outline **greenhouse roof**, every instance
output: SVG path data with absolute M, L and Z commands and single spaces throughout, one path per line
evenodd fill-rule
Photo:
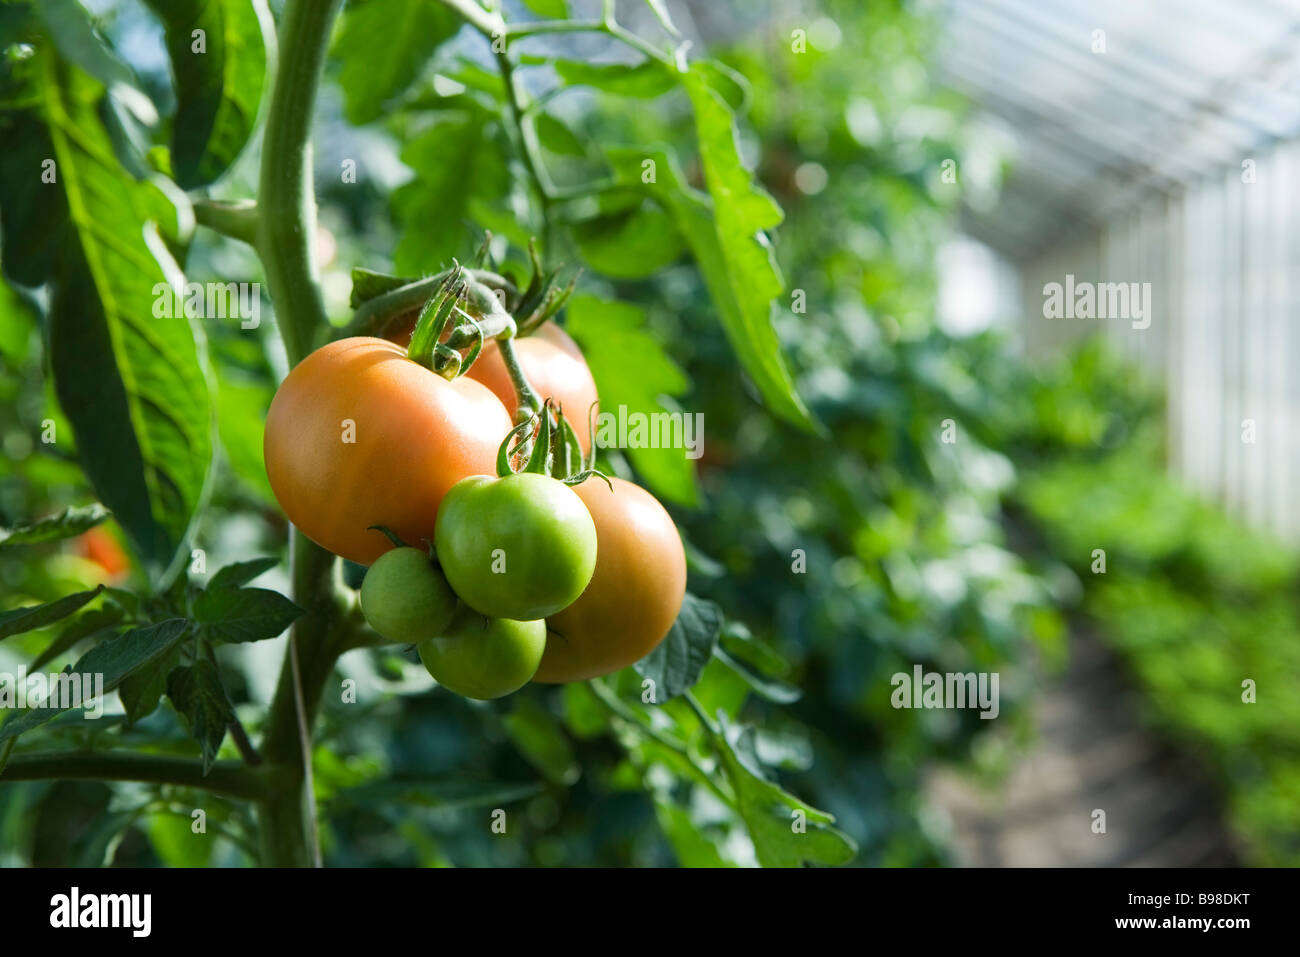
M 1104 222 L 1153 193 L 1174 191 L 1199 178 L 1241 163 L 1274 142 L 1294 136 L 1300 128 L 1300 0 L 942 0 L 943 36 L 938 60 L 942 81 L 974 100 L 978 111 L 995 116 L 1014 138 L 1014 167 L 995 216 L 968 210 L 969 231 L 1012 259 L 1026 258 L 1061 239 L 1063 230 Z

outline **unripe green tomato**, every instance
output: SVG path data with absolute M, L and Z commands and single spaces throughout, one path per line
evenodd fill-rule
M 366 572 L 360 591 L 360 601 L 364 618 L 373 629 L 390 642 L 418 644 L 444 632 L 450 623 L 456 610 L 456 597 L 446 580 L 425 551 L 410 546 L 391 550 L 378 557 Z
M 540 620 L 574 603 L 589 583 L 595 567 L 597 548 L 596 530 L 588 509 L 572 489 L 557 479 L 534 473 L 522 473 L 500 478 L 472 475 L 450 488 L 439 508 L 435 529 L 435 544 L 440 564 L 453 590 L 466 604 L 484 616 L 522 621 Z
M 521 621 L 481 616 L 471 609 L 462 607 L 448 628 L 440 635 L 421 644 L 418 649 L 421 660 L 433 678 L 449 690 L 466 697 L 487 700 L 504 696 L 520 688 L 533 678 L 546 647 L 546 627 L 544 621 Z

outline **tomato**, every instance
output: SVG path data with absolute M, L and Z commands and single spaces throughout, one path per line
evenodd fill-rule
M 598 399 L 596 384 L 579 346 L 566 332 L 552 321 L 546 321 L 535 333 L 515 340 L 516 355 L 526 378 L 542 400 L 552 396 L 560 405 L 572 426 L 585 453 L 591 449 L 590 408 Z M 496 341 L 488 341 L 465 376 L 485 384 L 500 400 L 513 420 L 517 407 L 515 391 Z M 418 313 L 394 325 L 393 340 L 402 345 L 408 344 Z
M 654 649 L 667 634 L 681 609 L 686 587 L 686 565 L 683 545 L 671 517 L 650 493 L 633 484 L 615 477 L 611 488 L 598 478 L 589 479 L 574 488 L 595 522 L 598 546 L 596 567 L 589 586 L 573 604 L 548 619 L 547 650 L 534 680 L 547 683 L 564 683 L 605 675 L 634 663 Z
M 551 397 L 557 401 L 572 426 L 584 452 L 591 449 L 590 408 L 598 399 L 595 382 L 579 347 L 567 333 L 553 322 L 547 321 L 534 334 L 515 340 L 516 355 L 526 378 L 542 400 Z M 513 419 L 517 408 L 516 395 L 497 342 L 488 342 L 466 375 L 483 383 L 499 398 Z
M 541 474 L 522 473 L 500 478 L 476 475 L 459 482 L 444 498 L 435 528 L 435 546 L 443 571 L 456 594 L 473 609 L 488 616 L 528 621 L 545 618 L 576 600 L 591 579 L 597 556 L 597 534 L 591 517 L 579 496 L 561 481 Z
M 444 632 L 456 611 L 456 597 L 446 580 L 425 551 L 412 547 L 395 548 L 380 556 L 367 571 L 360 590 L 361 609 L 368 625 L 390 642 L 418 644 Z
M 494 471 L 497 446 L 512 425 L 504 408 L 485 386 L 463 377 L 450 383 L 411 360 L 394 342 L 358 337 L 339 340 L 314 351 L 290 372 L 275 395 L 268 412 L 264 440 L 265 463 L 271 487 L 289 519 L 312 540 L 349 560 L 368 565 L 393 546 L 386 536 L 369 526 L 384 525 L 412 544 L 433 537 L 438 507 L 447 491 L 467 475 Z
M 421 660 L 432 677 L 449 690 L 464 696 L 481 700 L 493 699 L 511 693 L 527 683 L 536 671 L 546 644 L 546 629 L 543 621 L 521 621 L 499 618 L 487 618 L 463 607 L 444 633 L 421 644 L 418 649 Z
M 124 577 L 130 566 L 129 557 L 115 538 L 107 531 L 101 527 L 93 527 L 77 538 L 77 552 L 101 568 L 110 581 Z

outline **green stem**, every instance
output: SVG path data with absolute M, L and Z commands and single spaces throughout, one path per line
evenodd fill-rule
M 258 230 L 260 221 L 256 203 L 250 200 L 227 203 L 204 199 L 198 199 L 193 204 L 196 222 L 221 234 L 256 247 Z
M 588 32 L 604 32 L 604 22 L 598 19 L 586 19 L 584 20 L 554 20 L 540 21 L 508 26 L 506 37 L 507 42 L 545 34 Z
M 472 0 L 439 0 L 442 4 L 450 9 L 481 33 L 490 39 L 506 36 L 507 28 L 504 21 L 499 14 L 485 10 Z
M 168 784 L 198 788 L 220 795 L 246 799 L 262 799 L 275 790 L 276 781 L 269 771 L 255 770 L 240 762 L 217 761 L 205 776 L 201 762 L 186 758 L 130 752 L 94 751 L 53 751 L 14 755 L 0 776 L 0 783 L 48 779 L 65 780 L 105 780 Z
M 311 731 L 327 681 L 340 654 L 350 647 L 352 624 L 336 591 L 334 556 L 320 548 L 295 529 L 292 540 L 292 589 L 295 600 L 305 611 L 291 629 L 285 661 L 268 715 L 262 746 L 263 759 L 287 770 L 281 787 L 260 805 L 263 862 L 276 866 L 309 866 L 315 862 L 317 841 L 311 770 Z
M 383 335 L 390 323 L 397 318 L 419 309 L 429 300 L 450 270 L 444 271 L 397 288 L 368 300 L 357 307 L 353 318 L 344 331 L 343 336 Z M 508 279 L 492 271 L 471 269 L 466 271 L 474 278 L 490 287 L 503 290 L 509 295 L 518 297 L 518 290 Z
M 523 95 L 514 75 L 514 68 L 507 53 L 503 50 L 495 54 L 507 97 L 508 105 L 519 141 L 519 151 L 535 191 L 543 222 L 543 255 L 549 257 L 552 251 L 553 227 L 551 209 L 554 186 L 546 169 L 537 136 L 533 118 L 527 115 L 523 101 Z
M 518 360 L 512 337 L 497 339 L 499 349 L 517 396 L 518 404 L 517 418 L 521 421 L 528 416 L 529 412 L 536 414 L 542 410 L 542 400 L 528 382 Z
M 301 361 L 328 327 L 314 258 L 315 206 L 311 167 L 310 125 L 330 32 L 342 0 L 287 0 L 283 13 L 278 63 L 264 137 L 259 192 L 258 250 L 262 258 L 280 332 L 291 364 Z M 268 714 L 262 751 L 266 761 L 290 769 L 287 778 L 258 805 L 263 863 L 276 866 L 302 866 L 320 862 L 311 781 L 311 727 L 325 683 L 347 638 L 339 633 L 343 615 L 335 597 L 334 558 L 295 530 L 291 540 L 293 599 L 306 612 L 293 624 L 277 690 Z
M 730 795 L 715 781 L 710 773 L 700 766 L 685 743 L 653 727 L 640 719 L 634 710 L 615 694 L 605 683 L 598 679 L 590 679 L 588 684 L 599 701 L 613 714 L 621 718 L 642 734 L 663 747 L 675 753 L 688 765 L 695 780 L 710 790 L 725 803 L 734 805 L 734 797 Z
M 314 252 L 316 213 L 312 176 L 310 130 L 318 84 L 332 25 L 342 0 L 286 0 L 278 63 L 265 130 L 259 186 L 259 218 L 256 245 L 261 255 L 277 321 L 291 364 L 296 364 L 315 347 L 317 334 L 327 326 Z

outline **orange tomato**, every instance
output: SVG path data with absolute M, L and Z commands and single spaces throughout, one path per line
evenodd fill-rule
M 542 400 L 550 397 L 559 402 L 585 453 L 591 449 L 590 408 L 598 399 L 596 384 L 579 346 L 566 332 L 552 321 L 547 321 L 533 334 L 515 340 L 516 355 L 526 378 Z M 488 341 L 465 376 L 485 384 L 501 401 L 513 421 L 517 406 L 514 387 L 496 341 Z M 419 313 L 414 313 L 394 323 L 389 335 L 398 345 L 407 346 Z
M 481 383 L 464 377 L 449 382 L 407 358 L 404 350 L 392 342 L 365 336 L 336 340 L 312 353 L 290 372 L 278 390 L 268 411 L 264 441 L 265 464 L 272 489 L 289 519 L 314 542 L 343 557 L 367 565 L 394 546 L 370 525 L 386 525 L 412 546 L 433 537 L 438 506 L 448 489 L 470 474 L 495 474 L 496 451 L 511 422 L 501 402 Z
M 129 568 L 130 562 L 126 552 L 114 537 L 102 527 L 92 527 L 76 539 L 76 550 L 78 554 L 99 566 L 110 580 L 116 579 L 124 575 Z
M 686 589 L 686 565 L 683 545 L 670 515 L 650 493 L 623 479 L 611 478 L 613 490 L 601 478 L 591 478 L 574 488 L 590 512 L 597 531 L 596 567 L 588 587 L 573 604 L 547 619 L 547 645 L 534 681 L 561 684 L 608 674 L 636 662 L 655 648 L 667 634 L 680 611 Z

